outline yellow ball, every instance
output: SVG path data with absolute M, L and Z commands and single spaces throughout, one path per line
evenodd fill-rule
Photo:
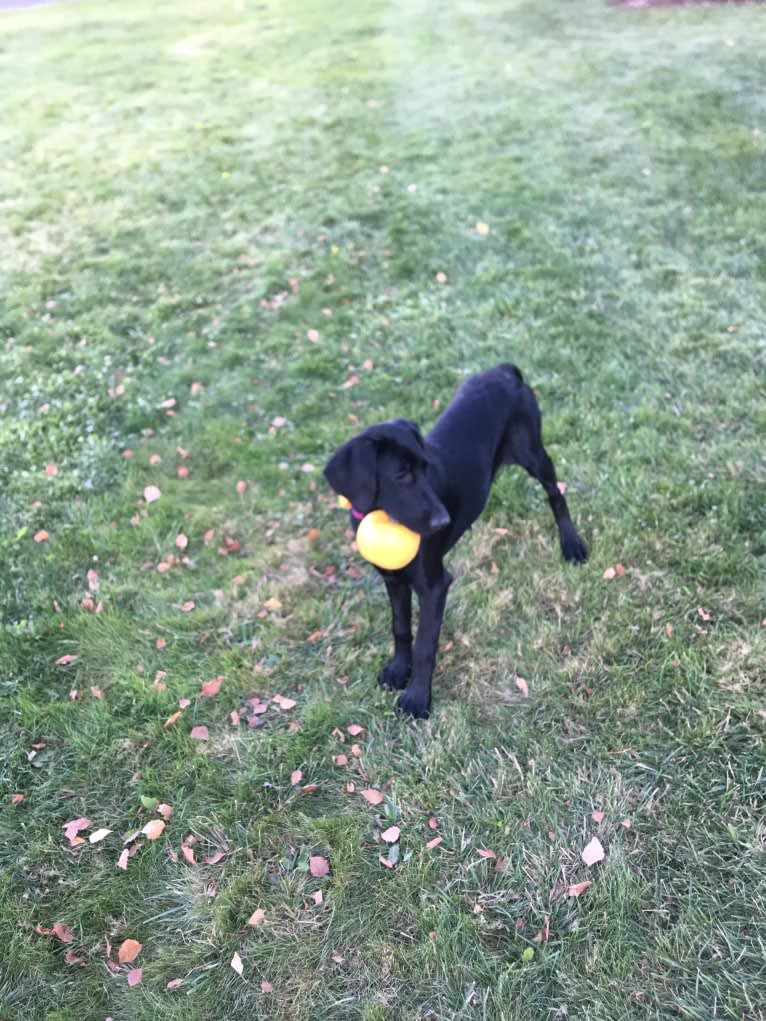
M 402 525 L 391 520 L 384 510 L 374 510 L 366 515 L 359 524 L 356 534 L 356 541 L 360 554 L 372 564 L 387 570 L 396 570 L 406 566 L 416 557 L 420 544 L 421 536 Z

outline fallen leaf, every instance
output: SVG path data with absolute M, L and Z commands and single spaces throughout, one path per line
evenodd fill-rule
M 204 863 L 210 865 L 214 865 L 221 861 L 226 855 L 225 851 L 219 849 L 212 854 L 204 858 Z
M 296 785 L 300 782 L 303 777 L 303 772 L 299 769 L 295 769 L 291 774 L 290 782 L 292 786 Z
M 181 610 L 184 612 L 189 612 L 194 609 L 196 604 L 193 600 L 186 600 L 181 606 Z
M 597 823 L 601 823 L 605 817 L 605 813 L 601 811 L 593 811 L 591 814 L 591 819 Z
M 179 718 L 182 714 L 180 710 L 170 715 L 163 724 L 163 728 L 167 728 L 173 725 Z
M 78 819 L 72 820 L 63 825 L 62 828 L 67 839 L 72 843 L 77 835 L 80 831 L 88 828 L 91 824 L 91 820 L 83 817 Z
M 616 572 L 614 568 L 610 566 L 604 571 L 602 576 L 603 580 L 611 580 L 615 578 Z
M 428 851 L 433 849 L 443 842 L 443 837 L 438 836 L 426 843 L 425 847 Z
M 166 990 L 171 990 L 176 988 L 182 984 L 183 980 L 184 979 L 178 978 L 169 981 L 166 985 Z
M 632 820 L 628 818 L 621 820 L 621 824 L 624 828 L 629 829 L 632 827 Z
M 711 614 L 702 607 L 698 607 L 697 612 L 699 616 L 703 621 L 708 622 L 712 620 Z
M 272 699 L 282 710 L 289 710 L 295 707 L 297 704 L 295 700 L 279 695 L 274 695 Z
M 162 495 L 160 489 L 154 485 L 149 485 L 144 488 L 143 495 L 146 502 L 151 503 L 160 499 Z
M 189 864 L 193 865 L 197 865 L 195 853 L 192 847 L 185 844 L 181 848 L 182 854 L 184 858 Z
M 329 874 L 329 864 L 326 859 L 320 856 L 311 856 L 309 860 L 309 870 L 311 875 L 315 878 L 320 878 Z
M 161 803 L 156 806 L 157 811 L 165 820 L 169 820 L 173 813 L 173 807 L 170 805 L 165 803 Z
M 265 994 L 271 993 L 273 990 L 273 985 L 265 979 L 261 981 L 261 991 Z
M 58 665 L 68 665 L 77 660 L 78 656 L 75 654 L 66 654 L 58 658 L 55 662 L 57 666 Z
M 118 960 L 120 964 L 132 963 L 141 951 L 142 947 L 141 943 L 134 939 L 126 939 L 121 945 L 118 952 Z
M 533 937 L 533 942 L 543 944 L 548 942 L 549 938 L 549 916 L 545 914 L 543 927 L 535 937 Z
M 394 869 L 394 863 L 389 860 L 389 859 L 379 855 L 379 862 L 383 865 L 389 869 Z
M 25 797 L 24 793 L 15 793 L 11 795 L 11 804 L 15 805 L 20 803 L 24 801 Z
M 314 343 L 318 342 L 320 338 L 320 335 L 318 330 L 312 328 L 307 331 L 306 335 L 308 340 Z
M 515 683 L 524 696 L 528 696 L 529 692 L 528 688 L 528 684 L 524 678 L 520 676 L 516 676 Z
M 568 887 L 568 896 L 575 898 L 579 896 L 592 885 L 592 881 L 588 880 L 573 884 Z
M 336 766 L 342 767 L 348 765 L 348 758 L 345 754 L 341 753 L 333 756 L 333 761 Z
M 398 841 L 400 836 L 400 827 L 393 825 L 381 833 L 381 839 L 387 843 L 393 844 Z
M 191 704 L 191 700 L 187 698 L 180 698 L 179 701 L 179 708 L 182 710 L 186 708 Z
M 218 676 L 203 683 L 200 692 L 200 696 L 205 697 L 214 697 L 219 693 L 221 686 L 224 680 L 224 676 Z
M 673 625 L 669 623 L 665 623 L 665 632 L 668 638 L 672 637 L 673 633 Z
M 149 821 L 141 830 L 148 840 L 155 840 L 160 837 L 165 828 L 166 824 L 163 820 L 154 819 Z
M 367 789 L 360 792 L 362 796 L 369 803 L 374 806 L 381 804 L 385 800 L 384 796 L 380 791 L 373 789 Z
M 74 937 L 72 928 L 67 923 L 61 922 L 56 922 L 53 926 L 52 933 L 58 937 L 58 939 L 65 943 L 69 943 L 73 941 Z
M 486 859 L 493 860 L 497 858 L 497 856 L 495 852 L 489 849 L 483 848 L 476 848 L 477 852 L 481 857 Z
M 45 470 L 45 474 L 50 477 L 55 477 L 58 473 L 58 468 L 56 464 L 51 463 L 46 465 Z
M 482 221 L 477 221 L 475 227 L 476 233 L 482 236 L 486 236 L 490 233 L 490 228 L 488 224 Z
M 101 841 L 113 831 L 109 829 L 102 828 L 97 830 L 90 834 L 88 839 L 91 844 L 94 844 Z
M 438 829 L 439 823 L 435 816 L 431 816 L 428 821 L 428 827 L 432 830 Z
M 247 925 L 256 926 L 263 924 L 265 920 L 265 912 L 263 908 L 258 908 L 253 913 L 248 920 Z
M 605 855 L 603 847 L 598 839 L 594 837 L 581 852 L 581 856 L 586 865 L 590 866 L 604 859 Z
M 167 643 L 164 638 L 157 638 L 155 642 L 155 646 L 159 651 L 165 648 Z
M 315 906 L 321 906 L 323 903 L 323 894 L 321 890 L 318 890 L 308 895 L 314 902 Z
M 206 741 L 209 739 L 209 735 L 208 728 L 203 725 L 192 727 L 190 733 L 190 737 L 195 740 Z
M 615 566 L 615 571 L 616 575 L 620 577 L 624 577 L 627 573 L 626 568 L 622 564 L 618 562 Z
M 142 968 L 131 969 L 127 974 L 127 981 L 129 986 L 132 987 L 141 983 L 142 979 Z
M 238 952 L 234 952 L 233 956 L 230 963 L 231 968 L 239 975 L 242 976 L 243 974 L 243 965 L 242 961 Z
M 346 728 L 348 733 L 352 736 L 355 737 L 363 733 L 365 728 L 357 724 L 352 724 Z
M 188 546 L 188 538 L 184 533 L 179 533 L 175 540 L 175 546 L 181 550 L 185 550 Z
M 49 533 L 44 529 L 39 531 L 35 534 L 33 538 L 36 543 L 40 543 L 49 539 Z
M 116 867 L 122 870 L 127 870 L 127 868 L 129 857 L 129 851 L 126 847 L 121 853 L 118 859 Z

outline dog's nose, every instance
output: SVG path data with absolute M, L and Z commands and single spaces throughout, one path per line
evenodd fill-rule
M 447 526 L 450 522 L 450 517 L 444 508 L 442 508 L 432 514 L 429 521 L 429 528 L 433 531 L 437 531 Z

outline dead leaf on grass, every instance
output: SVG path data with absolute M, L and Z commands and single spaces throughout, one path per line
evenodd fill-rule
M 603 847 L 598 839 L 594 837 L 581 852 L 581 856 L 586 865 L 590 866 L 605 859 L 605 852 Z

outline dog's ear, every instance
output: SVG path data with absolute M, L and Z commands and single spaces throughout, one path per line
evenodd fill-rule
M 400 418 L 387 421 L 371 427 L 365 432 L 375 441 L 382 441 L 396 445 L 403 449 L 417 461 L 425 461 L 425 442 L 418 426 L 414 421 L 408 419 Z
M 375 442 L 366 433 L 353 438 L 341 446 L 326 465 L 324 471 L 325 478 L 333 490 L 340 495 L 345 496 L 357 509 L 366 511 L 372 509 L 377 487 L 377 450 Z

